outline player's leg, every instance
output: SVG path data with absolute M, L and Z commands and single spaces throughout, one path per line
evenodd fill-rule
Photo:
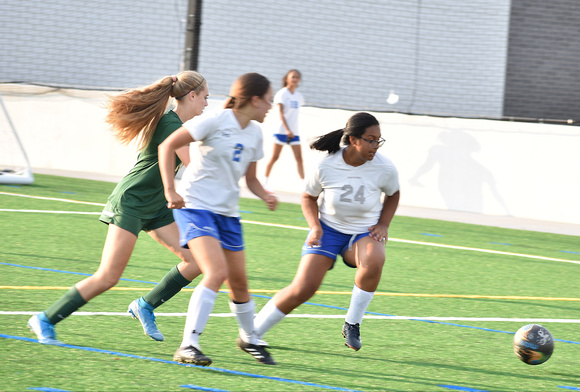
M 205 235 L 188 240 L 188 245 L 204 276 L 193 292 L 189 305 L 181 345 L 174 355 L 174 360 L 179 362 L 195 364 L 205 366 L 211 364 L 211 359 L 202 354 L 199 339 L 207 324 L 221 285 L 227 278 L 227 263 L 219 240 L 213 236 Z
M 299 144 L 292 144 L 291 147 L 296 161 L 298 174 L 300 178 L 300 179 L 304 179 L 304 171 L 302 154 L 301 145 Z
M 334 261 L 332 258 L 318 254 L 306 254 L 302 256 L 301 261 L 295 276 L 291 284 L 278 292 L 262 309 L 258 314 L 254 322 L 257 336 L 261 340 L 265 333 L 281 321 L 284 317 L 301 304 L 305 302 L 313 296 L 320 286 L 327 271 L 332 268 Z
M 239 334 L 235 344 L 243 351 L 249 354 L 260 363 L 268 365 L 276 365 L 276 363 L 269 353 L 264 347 L 257 345 L 257 338 L 255 332 L 254 322 L 255 312 L 255 302 L 250 296 L 248 286 L 246 270 L 245 255 L 245 251 L 233 251 L 224 249 L 228 265 L 228 277 L 226 284 L 230 291 L 230 297 L 229 304 L 231 311 L 235 314 L 238 325 Z
M 272 154 L 266 166 L 265 173 L 265 179 L 264 186 L 266 190 L 269 190 L 269 183 L 268 185 L 270 175 L 273 167 L 279 158 L 282 150 L 283 144 L 276 143 L 276 138 L 273 147 Z
M 138 237 L 131 232 L 109 223 L 108 231 L 99 268 L 93 275 L 77 283 L 64 295 L 43 312 L 34 316 L 29 320 L 28 324 L 32 331 L 37 335 L 39 342 L 50 344 L 58 343 L 54 329 L 54 325 L 67 317 L 92 299 L 115 285 L 121 276 L 129 260 Z
M 368 236 L 364 236 L 354 243 L 352 247 L 344 252 L 343 257 L 346 263 L 357 268 L 355 278 L 355 282 L 352 292 L 350 305 L 346 315 L 342 333 L 346 340 L 345 344 L 349 347 L 355 350 L 359 350 L 362 346 L 360 338 L 360 327 L 365 312 L 372 299 L 380 281 L 383 267 L 385 260 L 385 247 L 383 241 L 377 241 Z
M 164 337 L 157 327 L 155 319 L 154 310 L 161 305 L 166 302 L 176 294 L 184 287 L 191 283 L 201 272 L 190 251 L 180 246 L 179 241 L 179 230 L 177 224 L 170 218 L 171 223 L 155 229 L 147 231 L 150 236 L 162 245 L 178 256 L 183 261 L 170 270 L 150 292 L 143 296 L 133 301 L 129 306 L 128 312 L 135 318 L 141 322 L 145 334 L 155 340 L 159 341 L 163 341 Z

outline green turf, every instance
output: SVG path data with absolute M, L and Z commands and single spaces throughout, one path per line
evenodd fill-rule
M 213 390 L 242 391 L 288 391 L 346 389 L 370 391 L 446 391 L 444 386 L 487 391 L 562 391 L 561 386 L 580 388 L 580 343 L 579 323 L 542 322 L 558 340 L 551 360 L 539 366 L 525 365 L 514 356 L 511 345 L 513 334 L 524 322 L 468 320 L 433 322 L 418 320 L 365 319 L 361 329 L 364 348 L 355 353 L 344 346 L 340 331 L 355 272 L 339 260 L 327 276 L 319 294 L 293 312 L 298 315 L 325 315 L 339 318 L 287 318 L 266 335 L 279 366 L 271 367 L 260 365 L 235 347 L 236 323 L 232 317 L 211 317 L 201 341 L 204 352 L 214 360 L 212 368 L 185 367 L 170 361 L 181 340 L 185 317 L 158 317 L 158 324 L 167 341 L 157 343 L 144 336 L 138 322 L 125 316 L 72 316 L 56 326 L 59 339 L 72 346 L 52 347 L 17 338 L 35 338 L 26 328 L 27 314 L 0 314 L 0 391 L 23 391 L 32 388 L 52 388 L 70 391 L 184 391 L 183 385 Z M 406 240 L 492 250 L 580 262 L 580 241 L 578 237 L 488 227 L 397 216 L 392 223 L 383 278 L 368 311 L 372 314 L 423 317 L 580 319 L 579 264 L 395 241 Z M 25 312 L 42 311 L 65 292 L 57 287 L 69 288 L 84 276 L 65 272 L 92 274 L 98 266 L 107 227 L 98 221 L 98 215 L 0 211 L 3 242 L 0 251 L 0 287 L 0 311 Z M 248 274 L 259 310 L 271 295 L 291 282 L 300 258 L 300 249 L 306 235 L 305 223 L 298 205 L 281 203 L 277 211 L 269 212 L 260 200 L 243 199 L 240 206 L 244 223 Z M 178 261 L 172 254 L 142 233 L 124 277 L 115 290 L 108 291 L 80 309 L 89 312 L 125 312 L 129 303 L 154 285 Z M 105 204 L 114 183 L 36 175 L 36 183 L 25 187 L 0 186 L 0 192 Z M 1 209 L 54 211 L 101 212 L 102 206 L 0 195 Z M 186 313 L 191 291 L 184 291 L 160 308 L 157 312 Z M 213 313 L 229 313 L 226 294 L 219 294 Z M 291 226 L 277 227 L 258 225 L 250 222 L 263 222 Z

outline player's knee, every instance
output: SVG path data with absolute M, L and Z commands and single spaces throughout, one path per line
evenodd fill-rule
M 118 282 L 120 278 L 119 276 L 107 274 L 105 275 L 98 275 L 94 276 L 94 280 L 93 281 L 97 289 L 100 293 L 104 292 L 115 286 Z
M 384 263 L 384 259 L 377 258 L 375 259 L 367 260 L 358 266 L 359 272 L 361 275 L 372 276 L 376 276 L 380 277 L 383 269 Z
M 218 271 L 214 271 L 204 274 L 204 279 L 208 282 L 215 286 L 220 286 L 228 279 L 228 275 L 227 271 L 219 270 Z
M 293 287 L 292 294 L 292 298 L 293 298 L 295 302 L 300 304 L 305 302 L 315 295 L 317 288 L 306 285 L 297 285 Z

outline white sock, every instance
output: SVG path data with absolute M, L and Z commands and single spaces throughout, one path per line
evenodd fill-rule
M 251 300 L 245 303 L 237 304 L 230 299 L 229 303 L 230 309 L 236 316 L 237 321 L 239 326 L 239 336 L 244 342 L 252 344 L 256 344 L 256 337 L 254 331 L 255 302 L 251 299 Z
M 194 291 L 190 299 L 183 336 L 181 347 L 193 346 L 201 351 L 201 348 L 199 344 L 199 336 L 203 331 L 208 321 L 218 293 L 199 284 Z
M 346 315 L 345 321 L 350 324 L 361 324 L 362 322 L 363 316 L 374 295 L 374 292 L 367 292 L 358 288 L 355 283 L 353 287 L 350 305 Z
M 279 322 L 284 319 L 286 315 L 276 307 L 273 300 L 270 300 L 261 310 L 256 317 L 254 321 L 254 326 L 257 337 L 261 339 L 268 330 L 269 330 Z
M 270 177 L 265 177 L 264 180 L 264 187 L 267 187 L 268 186 L 269 178 Z

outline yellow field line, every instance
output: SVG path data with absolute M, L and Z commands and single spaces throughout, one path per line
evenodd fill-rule
M 494 299 L 517 300 L 530 300 L 553 301 L 580 301 L 580 298 L 552 297 L 511 296 L 472 295 L 448 294 L 405 293 L 376 292 L 374 296 L 405 297 L 442 298 L 475 299 Z M 67 290 L 71 287 L 51 286 L 0 286 L 0 290 Z M 120 287 L 114 287 L 109 290 L 118 291 L 148 291 L 152 288 Z M 351 295 L 351 291 L 317 291 L 316 294 L 337 295 Z M 279 290 L 253 289 L 249 293 L 274 294 Z M 195 289 L 182 289 L 182 291 L 192 292 Z M 219 290 L 222 292 L 228 292 L 228 290 Z

